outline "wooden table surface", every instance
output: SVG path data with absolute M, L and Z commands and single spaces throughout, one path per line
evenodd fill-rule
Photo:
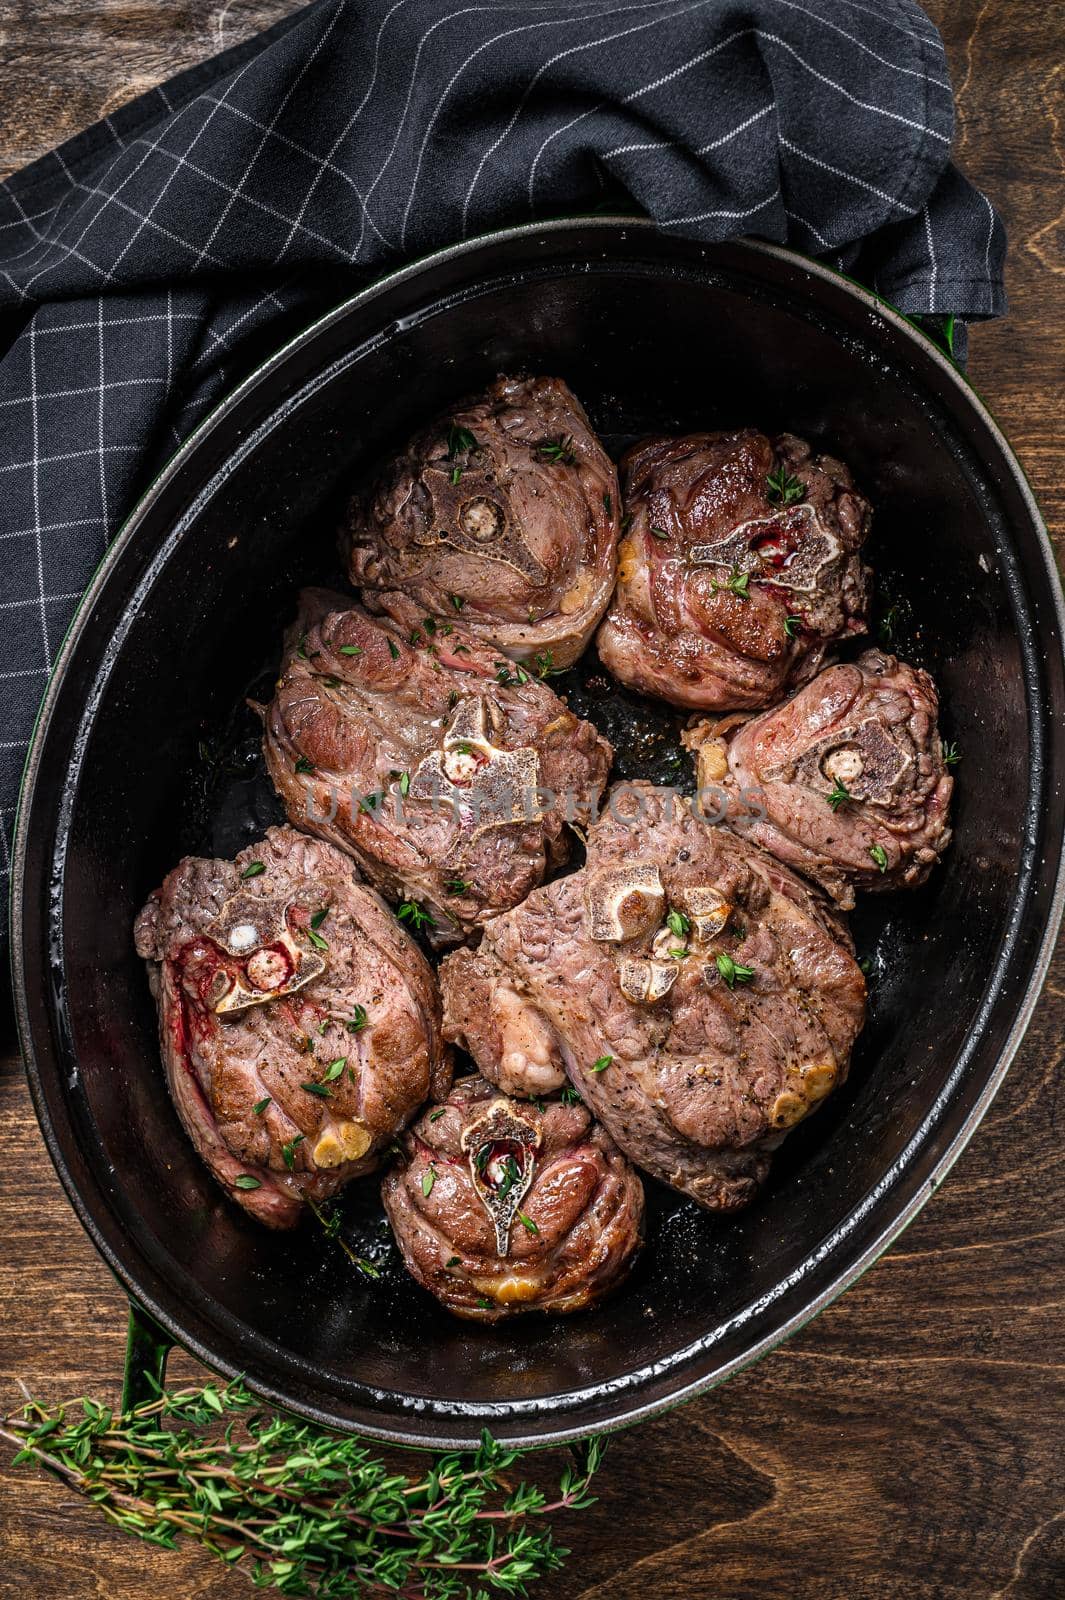
M 577 1549 L 565 1573 L 536 1590 L 552 1599 L 793 1600 L 1048 1600 L 1065 1595 L 1065 1310 L 1065 1073 L 1065 965 L 1060 952 L 1026 1041 L 986 1121 L 934 1200 L 874 1269 L 810 1327 L 748 1372 L 686 1409 L 617 1438 L 601 1481 L 601 1504 L 558 1528 Z M 957 157 L 1003 212 L 1011 236 L 1009 319 L 973 332 L 970 373 L 1019 451 L 1060 548 L 1065 548 L 1065 440 L 1061 424 L 1065 350 L 1065 11 L 1060 0 L 934 0 L 927 8 L 945 35 L 958 94 Z M 125 1300 L 79 1227 L 45 1155 L 11 1044 L 0 1077 L 0 1408 L 15 1402 L 17 1377 L 44 1395 L 116 1397 L 124 1337 Z M 292 10 L 287 1 L 0 0 L 0 172 L 14 169 L 146 87 Z M 4 1463 L 0 1474 L 0 1593 L 24 1600 L 144 1600 L 157 1594 L 218 1599 L 248 1593 L 246 1582 L 195 1549 L 164 1553 L 126 1539 L 56 1485 Z M 181 1356 L 171 1370 L 186 1377 L 196 1364 Z

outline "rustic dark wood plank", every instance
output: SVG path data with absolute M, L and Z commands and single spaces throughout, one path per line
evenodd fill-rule
M 1065 1164 L 1065 952 L 1060 953 L 1023 1048 L 988 1118 L 942 1190 L 875 1269 L 792 1342 L 702 1401 L 615 1440 L 602 1483 L 602 1506 L 559 1527 L 576 1551 L 566 1572 L 545 1590 L 557 1600 L 807 1600 L 1046 1600 L 1065 1593 L 1065 1492 L 1061 1485 L 1061 1418 L 1065 1397 L 1063 1168 Z M 1025 463 L 1059 546 L 1065 552 L 1061 403 L 1065 342 L 1060 307 L 1065 264 L 1065 122 L 1059 110 L 1065 75 L 1065 15 L 1060 4 L 1021 7 L 1006 0 L 936 0 L 928 8 L 945 35 L 959 92 L 959 158 L 1002 208 L 1011 232 L 1010 318 L 973 334 L 971 372 Z M 17 1062 L 0 1069 L 0 1407 L 16 1398 L 16 1377 L 50 1396 L 87 1390 L 114 1399 L 123 1346 L 124 1299 L 76 1223 L 42 1148 Z M 237 0 L 231 4 L 0 0 L 0 168 L 13 168 L 139 90 L 217 48 L 219 26 L 227 44 L 293 8 L 282 0 Z M 147 1600 L 158 1593 L 221 1600 L 248 1592 L 242 1580 L 195 1551 L 159 1552 L 131 1544 L 56 1486 L 4 1465 L 0 1471 L 0 1593 L 50 1600 Z M 192 1375 L 196 1363 L 178 1357 L 174 1376 Z

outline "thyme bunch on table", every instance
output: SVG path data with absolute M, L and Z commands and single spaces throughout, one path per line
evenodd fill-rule
M 582 1465 L 566 1468 L 552 1500 L 536 1485 L 506 1478 L 520 1453 L 484 1436 L 476 1453 L 437 1456 L 420 1477 L 394 1471 L 359 1440 L 265 1411 L 238 1379 L 229 1384 L 159 1391 L 157 1398 L 121 1416 L 87 1398 L 50 1408 L 33 1399 L 3 1422 L 0 1435 L 17 1448 L 16 1462 L 33 1462 L 97 1505 L 107 1518 L 140 1539 L 172 1549 L 182 1534 L 247 1575 L 254 1586 L 287 1594 L 342 1600 L 387 1595 L 403 1600 L 488 1600 L 497 1595 L 525 1596 L 530 1582 L 560 1568 L 567 1553 L 537 1520 L 557 1511 L 580 1509 L 594 1503 L 588 1487 L 602 1457 L 602 1444 L 593 1440 Z

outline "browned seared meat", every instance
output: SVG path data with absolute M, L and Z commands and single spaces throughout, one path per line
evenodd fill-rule
M 381 1189 L 385 1207 L 408 1268 L 419 1283 L 459 1316 L 491 1322 L 524 1311 L 570 1312 L 591 1305 L 620 1282 L 641 1242 L 643 1191 L 639 1178 L 605 1132 L 580 1104 L 514 1102 L 477 1076 L 456 1082 L 444 1106 L 432 1107 L 402 1138 L 403 1158 L 386 1176 Z
M 827 668 L 784 704 L 718 734 L 708 719 L 693 724 L 684 740 L 699 753 L 699 783 L 759 795 L 760 808 L 732 809 L 730 826 L 823 886 L 845 910 L 854 905 L 854 889 L 885 890 L 921 884 L 950 842 L 949 809 L 953 783 L 944 761 L 937 722 L 938 698 L 929 674 L 872 649 L 852 663 Z
M 619 510 L 617 477 L 578 400 L 558 378 L 499 378 L 484 395 L 461 403 L 417 435 L 350 506 L 347 529 L 352 583 L 363 588 L 367 605 L 376 603 L 370 591 L 399 591 L 411 596 L 422 612 L 453 621 L 459 609 L 465 625 L 484 642 L 524 663 L 569 666 L 580 654 L 607 605 L 613 587 Z
M 867 575 L 858 554 L 869 528 L 870 510 L 841 461 L 812 455 L 808 445 L 788 434 L 772 440 L 753 430 L 648 439 L 624 457 L 625 509 L 631 523 L 619 549 L 619 584 L 596 641 L 602 661 L 625 684 L 659 695 L 675 704 L 702 709 L 760 708 L 814 674 L 834 640 L 866 631 Z
M 438 992 L 428 963 L 376 894 L 360 882 L 351 860 L 330 846 L 278 826 L 231 861 L 187 857 L 172 871 L 136 918 L 137 952 L 146 960 L 159 1011 L 162 1055 L 174 1104 L 194 1146 L 226 1193 L 260 1221 L 279 1229 L 296 1224 L 306 1200 L 319 1201 L 377 1164 L 378 1154 L 430 1094 L 444 1095 L 450 1082 L 450 1055 L 441 1042 Z
M 614 788 L 607 809 L 589 833 L 587 867 L 533 892 L 521 906 L 490 924 L 478 952 L 456 951 L 441 966 L 446 1036 L 465 1044 L 486 1077 L 535 1094 L 569 1077 L 589 1108 L 633 1162 L 712 1209 L 731 1210 L 749 1202 L 766 1173 L 774 1145 L 846 1076 L 852 1044 L 865 1019 L 865 985 L 842 922 L 818 893 L 764 852 L 720 827 L 698 820 L 688 802 L 642 782 Z
M 411 914 L 441 944 L 454 941 L 523 898 L 568 851 L 565 821 L 585 821 L 605 782 L 612 751 L 592 726 L 573 715 L 549 687 L 451 622 L 428 619 L 397 595 L 388 601 L 390 615 L 374 617 L 327 591 L 307 591 L 290 637 L 278 690 L 264 717 L 267 766 L 292 821 L 351 852 L 372 882 L 390 899 L 417 903 Z

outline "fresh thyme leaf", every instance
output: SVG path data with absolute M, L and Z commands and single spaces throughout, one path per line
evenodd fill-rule
M 687 916 L 678 910 L 672 909 L 667 917 L 667 925 L 670 931 L 679 936 L 685 936 L 690 930 L 690 922 Z
M 435 634 L 437 630 L 437 624 L 435 618 L 428 616 L 423 619 L 422 625 L 426 633 L 431 636 Z
M 604 493 L 603 498 L 603 505 L 605 514 L 610 519 L 613 515 L 613 504 L 611 495 L 608 493 Z
M 539 442 L 535 447 L 536 452 L 546 460 L 554 463 L 572 466 L 576 465 L 576 457 L 573 451 L 573 441 L 571 437 L 561 435 L 556 439 L 546 439 Z
M 663 540 L 667 540 L 670 536 L 668 531 L 657 525 L 650 525 L 649 531 L 656 539 Z
M 282 1145 L 282 1155 L 285 1166 L 289 1171 L 294 1170 L 295 1162 L 295 1152 L 297 1148 L 304 1140 L 305 1136 L 298 1133 L 293 1139 Z
M 467 881 L 460 877 L 454 877 L 444 881 L 445 892 L 450 895 L 459 895 L 468 891 L 471 886 Z
M 295 769 L 296 773 L 313 773 L 316 769 L 314 764 L 305 756 L 300 755 L 295 762 Z
M 449 601 L 456 611 L 460 611 L 463 607 L 465 603 L 464 598 L 456 594 L 452 593 L 448 595 Z
M 242 870 L 240 876 L 242 880 L 250 879 L 262 874 L 266 871 L 265 866 L 261 861 L 252 861 Z
M 797 616 L 790 615 L 785 618 L 784 627 L 785 636 L 791 639 L 796 637 L 801 628 L 802 619 Z
M 449 1269 L 461 1264 L 461 1257 L 454 1255 L 448 1259 L 444 1266 Z
M 428 1197 L 431 1193 L 436 1180 L 436 1173 L 435 1168 L 431 1164 L 422 1176 L 421 1185 L 423 1196 Z
M 331 1097 L 332 1091 L 328 1084 L 321 1082 L 306 1081 L 300 1085 L 303 1090 L 319 1098 L 327 1098 Z
M 766 482 L 766 498 L 771 502 L 785 507 L 793 503 L 801 501 L 806 495 L 806 485 L 798 478 L 788 473 L 781 465 L 768 475 Z
M 615 1058 L 610 1054 L 599 1057 L 590 1069 L 594 1073 L 600 1073 L 607 1069 L 612 1063 Z
M 462 477 L 462 468 L 457 465 L 452 468 L 450 476 L 450 481 L 453 486 L 457 486 L 460 482 Z
M 258 1190 L 261 1186 L 261 1181 L 257 1178 L 248 1174 L 242 1174 L 233 1180 L 235 1188 L 245 1191 Z
M 873 963 L 870 957 L 866 956 L 861 958 L 858 962 L 859 967 L 862 972 L 867 978 L 872 974 L 873 968 Z
M 254 1115 L 261 1115 L 272 1102 L 272 1097 L 267 1096 L 256 1102 L 253 1108 Z
M 305 660 L 308 659 L 306 648 L 307 635 L 305 631 L 301 637 L 296 652 L 297 656 Z
M 356 645 L 343 645 L 339 647 L 339 653 L 349 657 L 356 657 L 361 656 L 364 652 L 363 648 Z
M 583 1104 L 582 1098 L 577 1090 L 571 1085 L 566 1084 L 560 1092 L 560 1100 L 565 1104 Z
M 388 645 L 391 656 L 393 660 L 398 659 L 400 655 L 400 651 L 395 641 L 390 637 L 388 640 Z
M 402 921 L 410 922 L 411 926 L 417 930 L 427 927 L 436 927 L 436 922 L 431 913 L 418 902 L 412 899 L 407 899 L 402 902 L 397 909 L 396 916 Z
M 486 1297 L 482 1296 L 478 1298 L 477 1303 L 478 1308 L 485 1310 L 491 1309 L 491 1301 Z
M 315 929 L 319 928 L 328 915 L 330 907 L 326 907 L 319 910 L 313 914 L 310 920 L 310 926 Z
M 754 969 L 735 962 L 731 956 L 724 952 L 719 952 L 715 959 L 717 968 L 721 977 L 729 989 L 733 989 L 737 983 L 742 984 L 749 982 L 754 976 Z
M 367 1011 L 362 1005 L 356 1004 L 353 1008 L 352 1017 L 344 1024 L 348 1032 L 356 1033 L 366 1026 L 367 1020 Z
M 540 1231 L 537 1224 L 523 1212 L 519 1210 L 516 1214 L 518 1220 L 528 1233 L 538 1235 Z
M 750 599 L 749 592 L 750 573 L 742 572 L 734 565 L 727 580 L 723 583 L 711 579 L 711 586 L 712 592 L 728 592 L 745 601 Z
M 502 1164 L 503 1177 L 496 1191 L 499 1200 L 503 1201 L 518 1181 L 521 1175 L 517 1162 L 512 1154 L 507 1154 Z
M 879 844 L 875 844 L 869 848 L 869 853 L 881 873 L 885 873 L 888 865 L 888 859 L 885 849 Z
M 549 649 L 537 654 L 534 658 L 534 665 L 539 679 L 545 679 L 551 676 L 560 675 L 564 669 L 554 667 L 553 654 Z
M 835 778 L 833 789 L 826 797 L 834 813 L 853 798 L 846 786 L 840 779 Z
M 429 1114 L 429 1119 L 430 1123 L 434 1123 L 446 1114 L 446 1107 L 442 1107 L 435 1110 Z
M 409 772 L 405 771 L 400 775 L 399 782 L 399 787 L 401 796 L 406 797 L 409 793 L 411 781 Z
M 327 1084 L 333 1082 L 341 1076 L 349 1058 L 345 1055 L 332 1061 L 329 1065 L 322 1081 Z
M 477 446 L 477 440 L 471 431 L 458 425 L 452 424 L 447 434 L 448 459 L 453 459 L 457 456 L 474 450 Z
M 961 754 L 956 743 L 952 742 L 948 744 L 946 741 L 941 741 L 942 758 L 944 763 L 948 768 L 959 763 L 961 759 Z
M 312 928 L 307 928 L 306 933 L 314 948 L 323 951 L 329 949 L 328 942 Z

